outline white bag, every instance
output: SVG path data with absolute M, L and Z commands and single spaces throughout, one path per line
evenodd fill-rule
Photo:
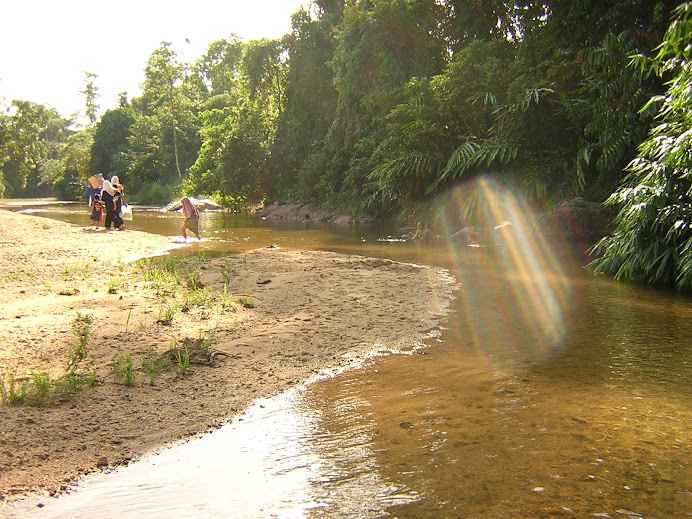
M 131 221 L 133 218 L 133 214 L 132 210 L 129 205 L 123 205 L 122 207 L 121 214 L 121 218 L 126 221 Z

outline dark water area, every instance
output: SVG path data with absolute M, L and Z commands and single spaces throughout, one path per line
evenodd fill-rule
M 448 268 L 460 284 L 443 336 L 416 353 L 373 358 L 367 364 L 258 403 L 240 419 L 199 440 L 180 445 L 113 473 L 90 479 L 76 492 L 51 501 L 42 510 L 26 510 L 16 517 L 288 517 L 399 518 L 630 517 L 665 518 L 692 517 L 692 471 L 690 467 L 692 427 L 692 299 L 672 293 L 595 277 L 583 268 L 587 259 L 580 244 L 547 239 L 512 228 L 502 228 L 479 248 L 461 247 L 441 238 L 434 245 L 397 241 L 403 231 L 391 226 L 368 224 L 344 226 L 311 222 L 269 222 L 239 215 L 204 213 L 201 220 L 202 243 L 176 244 L 178 254 L 233 254 L 268 245 L 380 257 Z M 180 215 L 137 206 L 131 228 L 176 238 L 182 221 Z M 2 207 L 88 226 L 87 208 L 70 204 L 6 206 Z

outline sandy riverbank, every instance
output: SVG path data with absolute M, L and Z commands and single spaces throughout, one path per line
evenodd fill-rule
M 125 464 L 166 444 L 213 430 L 243 411 L 257 398 L 271 396 L 324 372 L 367 357 L 373 350 L 410 349 L 440 332 L 455 285 L 446 270 L 324 252 L 272 249 L 263 249 L 236 256 L 206 260 L 201 264 L 201 284 L 190 288 L 204 291 L 205 304 L 195 304 L 184 285 L 165 304 L 179 309 L 168 324 L 162 318 L 163 306 L 141 269 L 126 265 L 132 258 L 161 253 L 172 245 L 170 238 L 134 231 L 97 231 L 52 220 L 0 210 L 0 374 L 7 389 L 12 379 L 19 385 L 31 381 L 30 373 L 49 373 L 54 380 L 65 372 L 70 347 L 77 339 L 71 327 L 78 316 L 90 317 L 87 356 L 78 369 L 93 381 L 61 404 L 42 407 L 0 406 L 0 500 L 7 503 L 31 492 L 58 493 L 69 488 L 84 474 Z M 194 364 L 182 375 L 176 365 L 152 379 L 141 369 L 146 360 L 163 355 L 186 338 L 212 338 L 213 365 Z M 133 359 L 135 382 L 131 387 L 114 377 L 113 361 L 129 356 Z M 252 308 L 240 304 L 242 297 L 252 302 Z M 195 243 L 185 250 L 195 257 Z

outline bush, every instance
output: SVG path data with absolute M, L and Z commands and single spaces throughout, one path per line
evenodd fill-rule
M 146 184 L 136 192 L 128 195 L 126 191 L 126 197 L 128 201 L 135 201 L 139 204 L 161 206 L 166 204 L 172 200 L 181 199 L 182 187 L 182 181 L 176 179 L 175 181 L 164 183 L 150 183 Z

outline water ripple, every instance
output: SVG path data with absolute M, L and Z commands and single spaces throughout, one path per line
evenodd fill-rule
M 179 516 L 190 518 L 226 517 L 247 518 L 299 518 L 326 514 L 330 517 L 381 517 L 389 507 L 418 500 L 418 495 L 388 481 L 379 474 L 372 450 L 373 424 L 352 411 L 356 408 L 362 409 L 366 404 L 348 398 L 336 403 L 328 420 L 308 404 L 302 390 L 292 390 L 274 398 L 258 402 L 243 417 L 213 433 L 166 450 L 109 474 L 103 474 L 87 479 L 76 493 L 47 501 L 43 509 L 22 510 L 22 517 L 81 518 L 92 517 L 96 510 L 102 519 L 136 515 L 152 518 Z

